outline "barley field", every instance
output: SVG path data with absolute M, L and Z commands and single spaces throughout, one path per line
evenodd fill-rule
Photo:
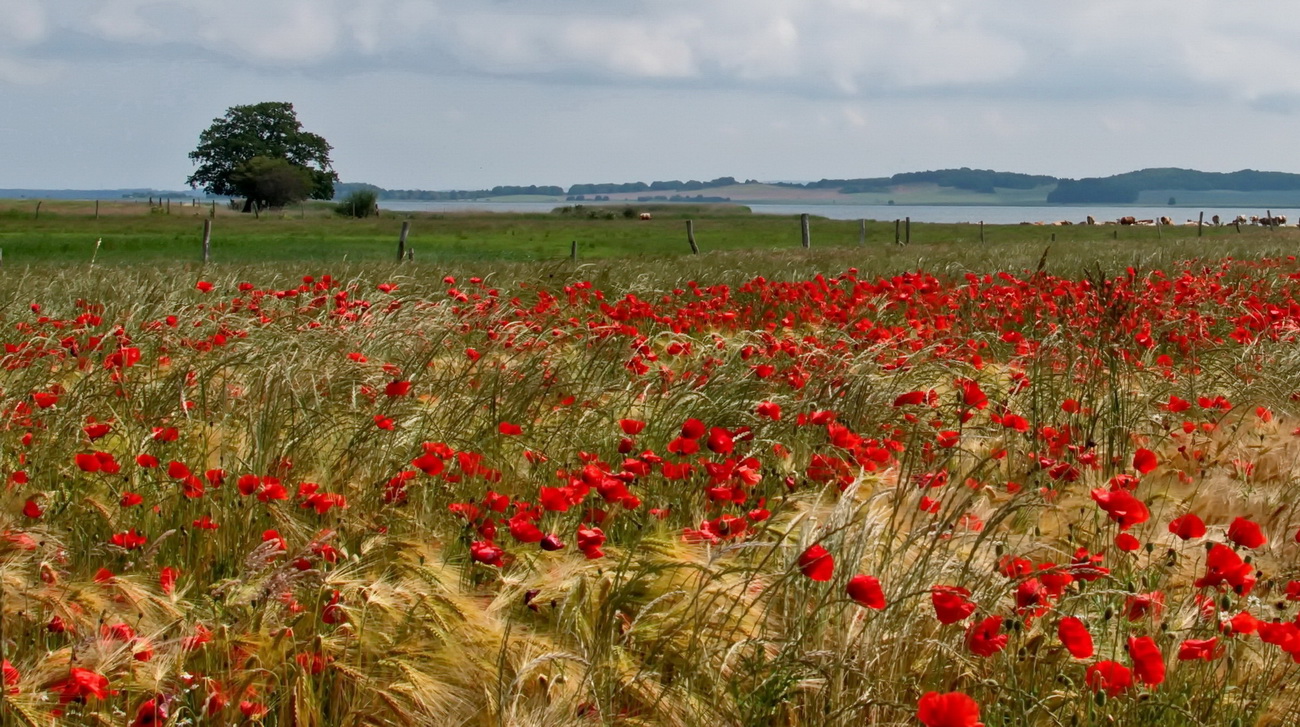
M 1300 266 L 1282 233 L 1235 240 L 1119 242 L 1046 251 L 1040 245 L 740 252 L 591 264 L 475 262 L 442 265 L 8 266 L 0 280 L 0 478 L 0 628 L 6 725 L 926 725 L 1279 725 L 1300 723 L 1295 681 L 1300 672 L 1300 467 Z

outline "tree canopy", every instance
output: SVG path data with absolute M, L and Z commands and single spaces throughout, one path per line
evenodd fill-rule
M 211 194 L 246 198 L 246 208 L 278 206 L 306 198 L 332 199 L 338 176 L 333 170 L 329 154 L 332 148 L 322 136 L 302 130 L 291 102 L 265 102 L 257 104 L 230 107 L 224 116 L 216 119 L 200 136 L 198 147 L 188 155 L 198 167 L 187 179 L 192 188 L 201 188 Z

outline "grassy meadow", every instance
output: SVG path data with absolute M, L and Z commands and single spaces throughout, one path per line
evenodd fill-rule
M 813 250 L 799 249 L 798 219 L 733 213 L 659 212 L 651 222 L 536 215 L 410 215 L 415 263 L 392 262 L 401 216 L 346 221 L 319 207 L 256 219 L 218 210 L 211 265 L 197 263 L 203 209 L 153 214 L 130 207 L 46 203 L 36 221 L 27 202 L 0 205 L 0 631 L 0 724 L 694 726 L 1288 725 L 1300 723 L 1300 512 L 1294 494 L 1300 479 L 1300 269 L 1297 230 L 1174 229 L 991 227 L 913 225 L 911 246 L 893 245 L 893 225 L 875 224 L 861 247 L 856 222 L 813 221 Z M 704 255 L 686 255 L 684 215 L 691 213 Z
M 545 262 L 567 259 L 576 240 L 580 260 L 636 256 L 677 256 L 689 253 L 684 222 L 693 219 L 696 237 L 702 252 L 798 249 L 800 232 L 798 217 L 751 214 L 744 207 L 636 206 L 654 211 L 653 220 L 625 219 L 622 206 L 584 208 L 598 216 L 591 220 L 583 214 L 423 213 L 385 212 L 380 218 L 349 219 L 335 215 L 329 205 L 308 205 L 302 208 L 266 213 L 257 218 L 217 206 L 213 233 L 212 262 L 243 264 L 283 262 L 340 263 L 381 263 L 394 259 L 402 221 L 412 222 L 408 242 L 417 262 L 449 263 L 483 261 Z M 117 265 L 199 262 L 202 230 L 211 208 L 172 205 L 170 215 L 139 201 L 102 203 L 96 220 L 93 201 L 45 201 L 37 218 L 33 200 L 0 201 L 0 246 L 6 264 L 83 263 Z M 1054 235 L 1061 251 L 1084 245 L 1104 251 L 1147 246 L 1177 255 L 1196 235 L 1195 228 L 1179 226 L 1158 230 L 1152 227 L 987 225 L 983 246 L 977 224 L 912 224 L 910 248 L 894 251 L 894 221 L 872 221 L 864 247 L 890 261 L 931 252 L 945 256 L 990 254 L 990 259 L 1023 246 L 1047 246 Z M 1291 231 L 1256 228 L 1206 227 L 1199 245 L 1251 248 L 1287 239 Z M 859 222 L 813 218 L 811 229 L 813 248 L 849 248 L 859 245 Z

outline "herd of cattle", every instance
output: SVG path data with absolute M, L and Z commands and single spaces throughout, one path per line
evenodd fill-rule
M 1237 215 L 1234 219 L 1225 219 L 1216 214 L 1207 220 L 1190 219 L 1183 223 L 1176 223 L 1170 217 L 1164 216 L 1157 219 L 1138 219 L 1133 216 L 1126 216 L 1113 220 L 1098 221 L 1090 214 L 1083 223 L 1077 223 L 1067 220 L 1061 220 L 1053 222 L 1021 222 L 1020 225 L 1069 226 L 1077 224 L 1092 225 L 1149 226 L 1172 226 L 1176 224 L 1196 226 L 1205 223 L 1213 226 L 1234 225 L 1251 225 L 1277 227 L 1286 225 L 1287 219 L 1286 215 L 1262 216 Z

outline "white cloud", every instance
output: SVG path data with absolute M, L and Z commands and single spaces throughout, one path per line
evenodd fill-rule
M 45 38 L 48 30 L 48 24 L 40 0 L 0 0 L 0 16 L 3 20 L 0 24 L 0 41 L 7 41 L 20 45 L 25 45 L 39 42 Z
M 0 0 L 0 124 L 23 131 L 0 139 L 1 174 L 70 175 L 88 170 L 86 149 L 70 149 L 65 140 L 94 135 L 103 174 L 166 173 L 130 182 L 163 183 L 188 171 L 184 157 L 201 127 L 228 105 L 274 98 L 295 101 L 305 125 L 336 143 L 345 176 L 397 186 L 446 186 L 734 175 L 786 179 L 876 175 L 921 168 L 965 165 L 1073 175 L 1126 171 L 1137 166 L 1269 167 L 1300 154 L 1289 122 L 1300 110 L 1300 42 L 1293 37 L 1300 10 L 1265 0 L 1092 0 L 1069 3 L 1010 0 L 280 0 Z M 174 68 L 183 85 L 141 84 L 140 77 L 164 78 Z M 175 149 L 158 150 L 158 137 L 169 137 Z

